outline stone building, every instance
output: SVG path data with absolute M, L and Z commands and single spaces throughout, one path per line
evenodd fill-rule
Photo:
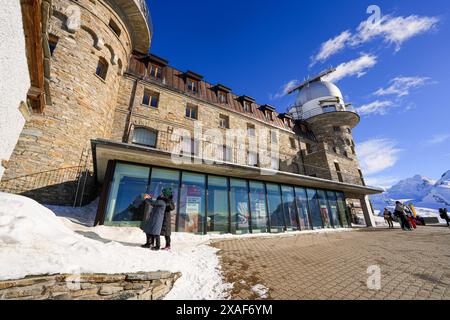
M 368 196 L 382 191 L 366 186 L 356 156 L 351 131 L 359 122 L 359 116 L 345 107 L 339 88 L 322 80 L 322 75 L 300 86 L 295 108 L 289 113 L 279 114 L 273 106 L 258 103 L 250 96 L 235 93 L 224 84 L 210 84 L 197 72 L 176 70 L 165 59 L 149 53 L 152 29 L 148 8 L 143 0 L 52 0 L 52 12 L 47 22 L 50 79 L 48 87 L 51 103 L 31 113 L 7 166 L 0 188 L 5 191 L 23 194 L 47 204 L 80 205 L 100 196 L 96 223 L 112 225 L 138 225 L 143 218 L 138 199 L 143 193 L 160 194 L 162 187 L 172 187 L 176 206 L 172 220 L 173 230 L 196 233 L 217 232 L 246 233 L 351 226 L 353 211 L 364 215 L 367 225 L 374 225 Z M 311 113 L 309 104 L 319 102 L 320 111 Z

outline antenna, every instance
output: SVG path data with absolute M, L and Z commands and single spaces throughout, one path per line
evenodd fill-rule
M 336 69 L 331 67 L 331 68 L 328 69 L 311 78 L 308 76 L 305 80 L 304 82 L 299 85 L 288 91 L 288 94 L 290 94 L 298 90 L 299 90 L 313 82 L 315 82 L 321 80 L 321 78 L 332 73 L 336 71 Z

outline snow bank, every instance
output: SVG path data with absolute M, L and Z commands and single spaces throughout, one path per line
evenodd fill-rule
M 57 218 L 53 212 L 30 199 L 20 196 L 0 193 L 0 262 L 0 280 L 21 278 L 25 276 L 52 273 L 115 273 L 164 270 L 174 272 L 182 272 L 182 277 L 177 281 L 167 299 L 225 299 L 225 293 L 230 286 L 222 281 L 216 249 L 206 245 L 206 238 L 185 234 L 177 234 L 173 237 L 173 252 L 154 252 L 138 247 L 145 242 L 145 235 L 137 228 L 114 228 L 104 227 L 90 228 L 74 223 L 64 218 Z

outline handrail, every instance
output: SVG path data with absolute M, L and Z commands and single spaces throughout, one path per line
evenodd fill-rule
M 294 117 L 300 120 L 306 120 L 314 116 L 327 113 L 340 112 L 349 112 L 357 114 L 356 110 L 353 107 L 349 106 L 345 107 L 341 106 L 319 107 L 314 108 L 305 112 L 300 108 L 302 107 L 294 106 L 289 109 L 292 110 L 292 109 L 297 110 L 301 110 L 299 111 L 294 111 L 294 113 L 298 116 Z

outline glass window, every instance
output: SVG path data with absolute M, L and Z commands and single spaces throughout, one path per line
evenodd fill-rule
M 199 82 L 191 79 L 187 79 L 187 86 L 188 90 L 192 91 L 194 93 L 198 93 Z
M 186 107 L 186 117 L 192 119 L 197 120 L 198 118 L 198 108 L 199 107 L 188 104 Z
M 205 175 L 192 173 L 182 172 L 182 181 L 180 199 L 180 204 L 178 228 L 179 232 L 185 232 L 203 234 L 205 230 L 205 207 L 206 181 Z
M 258 154 L 255 152 L 248 151 L 248 165 L 251 166 L 258 166 Z
M 103 58 L 101 57 L 98 62 L 96 70 L 96 75 L 101 78 L 101 79 L 106 80 L 106 78 L 108 70 L 108 65 L 107 61 Z
M 49 47 L 51 56 L 53 56 L 57 46 L 59 39 L 58 37 L 52 34 L 49 34 L 49 38 L 48 43 L 49 41 Z
M 230 189 L 231 223 L 231 232 L 234 234 L 241 234 L 249 232 L 249 224 L 250 216 L 249 218 L 248 193 L 248 188 L 246 180 L 234 179 L 230 179 Z
M 156 146 L 158 132 L 144 128 L 135 128 L 133 134 L 133 136 L 132 143 L 146 146 L 155 148 Z
M 162 68 L 156 65 L 152 64 L 150 64 L 149 68 L 149 72 L 150 76 L 157 79 L 161 79 L 162 77 Z
M 215 233 L 229 233 L 229 215 L 228 192 L 228 185 L 227 178 L 221 177 L 212 176 L 208 176 L 208 207 L 207 228 L 208 232 Z
M 151 194 L 155 197 L 159 196 L 164 188 L 171 188 L 173 192 L 173 197 L 175 206 L 175 210 L 172 213 L 171 226 L 172 224 L 172 231 L 175 231 L 176 219 L 176 215 L 178 202 L 179 182 L 179 178 L 180 172 L 176 170 L 172 170 L 156 168 L 152 168 L 151 177 L 151 181 L 149 189 L 150 194 Z
M 346 228 L 350 226 L 351 226 L 350 223 L 349 212 L 348 212 L 344 194 L 339 192 L 336 193 L 337 199 L 337 205 L 341 222 L 343 227 Z
M 250 189 L 250 201 L 251 215 L 252 233 L 259 233 L 268 231 L 268 218 L 266 202 L 266 194 L 263 182 L 256 182 L 252 181 L 249 185 Z
M 283 232 L 285 229 L 285 225 L 283 213 L 282 200 L 280 192 L 280 186 L 276 184 L 266 184 L 267 191 L 268 207 L 269 214 L 270 228 L 271 232 Z
M 154 108 L 158 108 L 159 95 L 156 93 L 150 92 L 149 90 L 145 90 L 144 93 L 142 104 L 145 106 L 150 106 Z
M 313 189 L 307 189 L 307 197 L 310 210 L 311 218 L 312 225 L 313 229 L 319 229 L 323 228 L 322 219 L 321 213 L 319 205 L 318 198 L 317 190 Z
M 337 204 L 337 200 L 336 193 L 332 191 L 327 191 L 326 193 L 328 200 L 329 205 L 329 209 L 332 225 L 336 228 L 338 228 L 343 227 L 339 214 Z
M 303 188 L 296 187 L 295 189 L 295 193 L 296 203 L 299 215 L 299 221 L 301 230 L 311 230 L 310 213 L 309 215 L 308 198 L 306 192 L 307 191 Z
M 220 103 L 225 104 L 227 103 L 227 94 L 225 92 L 219 91 L 218 92 L 218 98 Z
M 281 189 L 283 204 L 284 214 L 286 226 L 288 231 L 299 230 L 297 218 L 297 212 L 296 208 L 294 192 L 294 188 L 289 186 L 282 186 Z
M 219 115 L 219 125 L 220 127 L 225 129 L 229 129 L 229 117 L 225 115 Z
M 147 191 L 148 181 L 150 172 L 150 168 L 146 167 L 124 164 L 117 164 L 116 167 L 112 183 L 106 212 L 105 223 L 107 225 L 123 224 L 138 225 L 143 219 L 145 206 L 143 196 Z
M 325 228 L 331 228 L 331 222 L 329 216 L 330 215 L 328 206 L 328 202 L 327 200 L 325 191 L 319 190 L 318 189 L 317 193 L 319 200 L 320 209 L 320 213 L 322 218 L 323 224 Z

